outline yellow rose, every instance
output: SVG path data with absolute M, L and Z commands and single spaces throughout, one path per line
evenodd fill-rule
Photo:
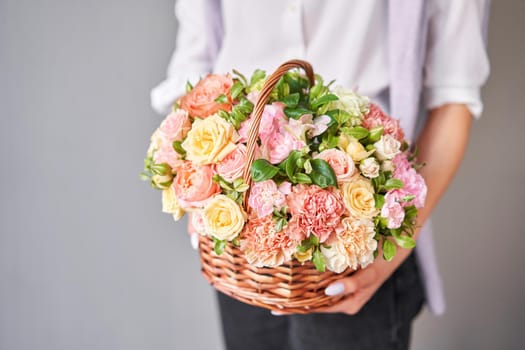
M 177 198 L 174 191 L 173 186 L 172 186 L 162 191 L 162 210 L 164 213 L 168 213 L 173 215 L 174 220 L 179 220 L 185 213 L 183 209 L 181 208 Z
M 191 129 L 188 134 L 186 140 L 182 143 L 182 147 L 187 151 L 186 159 L 191 161 L 195 164 L 200 165 L 213 164 L 218 162 L 225 158 L 229 153 L 236 149 L 235 143 L 239 137 L 233 125 L 226 121 L 218 115 L 215 114 L 205 119 L 196 119 L 193 124 Z
M 231 241 L 243 230 L 246 218 L 246 214 L 242 208 L 234 201 L 225 195 L 215 195 L 206 205 L 203 210 L 203 219 L 206 232 L 217 239 Z
M 378 214 L 378 210 L 375 208 L 374 191 L 370 181 L 362 176 L 353 178 L 352 181 L 343 184 L 341 190 L 346 207 L 353 216 L 360 219 L 370 219 Z
M 374 151 L 367 151 L 361 143 L 357 139 L 353 137 L 348 135 L 343 134 L 339 137 L 338 146 L 339 148 L 347 153 L 351 157 L 354 162 L 358 162 L 370 156 Z

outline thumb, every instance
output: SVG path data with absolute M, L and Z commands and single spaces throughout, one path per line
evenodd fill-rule
M 343 294 L 353 294 L 357 292 L 361 289 L 365 288 L 372 284 L 376 279 L 376 271 L 372 266 L 367 268 L 358 270 L 353 274 L 349 277 L 343 278 L 329 285 L 325 290 L 325 295 L 333 296 Z

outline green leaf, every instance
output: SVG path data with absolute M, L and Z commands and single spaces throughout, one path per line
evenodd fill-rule
M 296 108 L 299 102 L 300 96 L 300 94 L 298 93 L 294 93 L 284 97 L 281 101 L 282 102 L 288 107 L 291 108 Z
M 287 117 L 294 119 L 298 119 L 302 116 L 306 114 L 314 114 L 313 111 L 303 108 L 293 108 L 285 107 L 284 109 L 284 113 L 285 113 Z
M 185 87 L 185 89 L 186 93 L 190 92 L 193 88 L 193 85 L 188 81 L 187 80 Z
M 243 85 L 239 80 L 232 85 L 230 92 L 232 99 L 236 99 L 245 87 Z
M 392 230 L 392 235 L 397 245 L 403 248 L 410 249 L 414 248 L 416 245 L 416 241 L 411 237 L 407 235 L 403 235 L 398 231 L 400 230 Z
M 275 227 L 275 230 L 278 232 L 282 231 L 284 227 L 288 224 L 287 220 L 284 218 L 279 218 L 281 219 L 277 220 Z
M 266 74 L 266 73 L 264 70 L 256 69 L 252 75 L 250 81 L 250 85 L 252 86 L 259 82 L 261 80 L 265 78 Z
M 381 137 L 383 133 L 384 128 L 383 126 L 379 126 L 374 128 L 369 131 L 369 135 L 366 141 L 369 143 L 374 143 L 380 140 Z
M 404 184 L 403 181 L 395 178 L 391 178 L 387 180 L 384 185 L 387 191 L 390 190 L 395 189 L 399 189 L 403 188 Z
M 385 200 L 384 195 L 378 194 L 374 194 L 375 206 L 375 208 L 380 209 L 383 207 Z
M 297 166 L 297 161 L 302 157 L 302 153 L 299 151 L 293 150 L 295 151 L 290 152 L 289 156 L 285 159 L 284 164 L 284 169 L 289 179 L 293 179 L 298 167 Z
M 294 178 L 295 182 L 305 184 L 310 184 L 312 183 L 312 179 L 306 174 L 301 173 L 297 173 Z
M 220 104 L 227 103 L 228 101 L 228 97 L 226 95 L 222 94 L 218 96 L 214 101 Z
M 173 149 L 178 153 L 183 156 L 187 155 L 186 154 L 186 150 L 182 147 L 182 142 L 180 141 L 174 141 L 172 145 Z
M 312 168 L 310 175 L 311 180 L 312 178 L 312 182 L 322 188 L 327 188 L 325 187 L 333 186 L 337 187 L 337 179 L 334 171 L 330 165 L 325 161 L 321 159 L 313 159 L 310 161 Z
M 326 267 L 325 266 L 325 262 L 324 257 L 319 249 L 316 249 L 313 254 L 313 256 L 312 261 L 317 271 L 321 272 L 325 272 Z
M 245 76 L 241 73 L 235 69 L 231 70 L 233 71 L 234 75 L 236 75 L 243 84 L 243 85 L 247 85 L 248 83 L 248 82 Z
M 365 128 L 360 126 L 354 126 L 356 127 L 349 128 L 345 128 L 344 133 L 357 139 L 358 140 L 364 139 L 364 138 L 368 137 L 369 133 L 368 129 Z
M 391 241 L 385 238 L 383 241 L 382 247 L 383 249 L 383 256 L 386 261 L 391 261 L 394 257 L 396 253 L 396 248 L 395 244 Z
M 171 168 L 168 164 L 163 163 L 161 164 L 153 164 L 150 169 L 155 174 L 160 175 L 164 175 L 171 174 L 172 169 Z
M 217 255 L 221 255 L 224 251 L 226 247 L 226 241 L 224 240 L 220 240 L 213 237 L 214 245 L 214 251 Z
M 339 100 L 339 97 L 333 94 L 327 94 L 318 98 L 317 98 L 310 103 L 310 107 L 312 110 L 316 110 L 321 106 L 330 102 L 333 101 Z
M 265 159 L 256 159 L 253 163 L 250 169 L 250 173 L 253 181 L 258 182 L 264 181 L 272 178 L 279 172 L 279 168 L 273 165 Z

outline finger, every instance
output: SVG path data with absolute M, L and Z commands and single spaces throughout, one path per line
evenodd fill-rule
M 374 268 L 370 267 L 369 268 L 363 269 L 357 271 L 349 277 L 343 278 L 329 285 L 325 290 L 325 295 L 333 296 L 342 294 L 346 294 L 346 295 L 358 292 L 361 289 L 365 288 L 369 286 L 376 281 L 377 274 Z
M 317 312 L 326 313 L 343 313 L 353 315 L 359 312 L 366 302 L 367 298 L 367 289 L 363 289 L 354 294 L 350 295 L 346 297 L 335 305 L 318 310 Z
M 284 312 L 273 310 L 271 310 L 271 314 L 274 316 L 281 316 L 290 315 L 290 313 Z

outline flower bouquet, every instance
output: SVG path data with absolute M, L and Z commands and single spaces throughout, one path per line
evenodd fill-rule
M 271 309 L 300 313 L 311 312 L 339 301 L 341 297 L 326 296 L 323 289 L 334 281 L 372 263 L 380 250 L 383 259 L 391 260 L 396 252 L 396 245 L 409 249 L 415 246 L 413 235 L 418 210 L 425 202 L 426 188 L 398 121 L 385 114 L 379 107 L 355 92 L 324 83 L 307 62 L 295 60 L 284 63 L 270 76 L 257 69 L 249 79 L 239 73 L 222 75 L 210 74 L 193 87 L 187 84 L 187 93 L 178 100 L 173 109 L 152 136 L 143 174 L 153 187 L 162 191 L 162 208 L 177 220 L 189 211 L 192 227 L 198 232 L 203 275 L 218 289 L 242 301 Z M 305 75 L 292 68 L 303 68 Z

